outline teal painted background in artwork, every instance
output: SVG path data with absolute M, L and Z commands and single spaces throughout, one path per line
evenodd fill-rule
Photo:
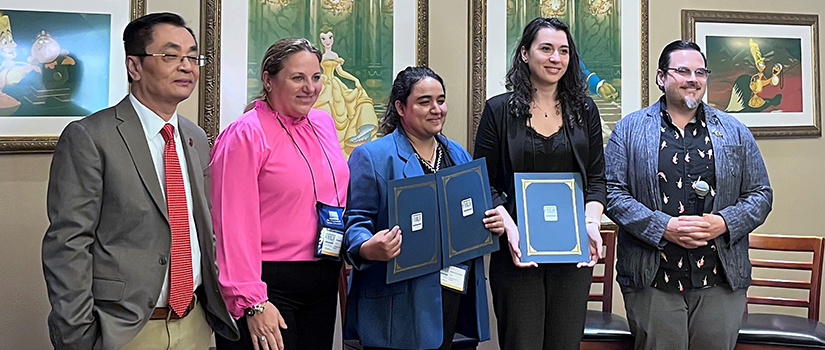
M 0 54 L 0 116 L 85 116 L 92 112 L 109 106 L 109 90 L 111 59 L 111 14 L 8 10 L 0 8 L 0 15 L 8 19 L 5 26 L 0 25 L 0 48 L 4 53 Z
M 589 1 L 562 0 L 565 4 L 566 11 L 557 17 L 571 27 L 572 35 L 580 54 L 588 69 L 620 89 L 621 69 L 621 20 L 619 12 L 619 1 L 612 1 L 613 5 L 607 14 L 599 16 L 591 14 L 589 8 Z M 508 67 L 511 62 L 513 50 L 518 43 L 523 29 L 534 18 L 542 16 L 540 6 L 542 1 L 508 0 L 507 19 L 507 61 Z
M 268 47 L 277 40 L 289 37 L 305 37 L 325 55 L 322 64 L 324 85 L 315 107 L 329 112 L 335 121 L 342 150 L 347 157 L 353 148 L 376 137 L 377 119 L 385 110 L 385 104 L 391 88 L 393 76 L 393 11 L 392 0 L 354 1 L 339 1 L 348 5 L 344 10 L 332 8 L 333 3 L 328 0 L 290 0 L 283 6 L 270 4 L 266 1 L 250 0 L 249 7 L 248 61 L 247 68 L 248 80 L 247 95 L 251 100 L 261 90 L 260 73 L 260 63 Z M 328 50 L 322 43 L 321 34 L 329 35 L 330 31 L 335 41 Z
M 248 97 L 252 98 L 260 91 L 259 66 L 266 49 L 276 40 L 288 37 L 305 37 L 323 52 L 324 50 L 319 37 L 322 29 L 333 31 L 335 40 L 333 50 L 346 61 L 342 68 L 359 79 L 370 97 L 379 105 L 385 103 L 392 83 L 393 46 L 393 12 L 387 5 L 388 0 L 368 1 L 354 1 L 352 12 L 348 14 L 343 13 L 337 14 L 330 10 L 324 8 L 321 0 L 292 1 L 287 6 L 276 8 L 258 0 L 250 0 L 249 27 Z M 351 88 L 355 85 L 351 81 L 344 79 L 344 83 Z
M 623 97 L 621 79 L 621 21 L 619 0 L 507 0 L 507 67 L 511 64 L 514 50 L 526 25 L 536 17 L 548 17 L 555 16 L 570 26 L 574 42 L 587 69 L 612 86 L 618 91 L 618 98 L 603 98 L 593 94 L 606 128 L 611 130 L 615 124 L 621 117 L 621 102 Z M 609 9 L 603 13 L 591 11 L 591 6 L 604 5 Z M 558 13 L 541 12 L 543 4 L 545 11 L 553 7 Z M 610 133 L 605 132 L 605 139 Z M 596 89 L 592 86 L 591 91 Z

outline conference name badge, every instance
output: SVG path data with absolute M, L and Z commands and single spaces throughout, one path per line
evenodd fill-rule
M 343 216 L 344 208 L 332 206 L 319 202 L 316 205 L 319 219 L 318 226 L 318 238 L 315 253 L 315 257 L 329 259 L 336 261 L 340 261 L 340 257 L 345 228 L 343 222 Z
M 468 266 L 463 264 L 459 264 L 446 267 L 440 271 L 440 282 L 442 287 L 462 294 L 466 293 L 466 289 L 468 281 Z

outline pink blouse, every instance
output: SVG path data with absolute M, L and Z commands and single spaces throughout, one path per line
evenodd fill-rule
M 229 311 L 236 318 L 243 316 L 244 309 L 267 300 L 266 284 L 261 280 L 261 261 L 299 261 L 318 260 L 314 257 L 318 218 L 311 174 L 314 174 L 318 200 L 328 205 L 345 206 L 349 177 L 349 170 L 340 148 L 335 125 L 330 115 L 322 110 L 312 109 L 307 116 L 299 121 L 271 110 L 266 102 L 257 101 L 254 108 L 229 125 L 217 138 L 212 152 L 210 165 L 211 177 L 212 218 L 216 239 L 217 262 L 220 270 L 220 286 Z M 295 143 L 290 138 L 285 129 L 291 133 Z M 330 166 L 330 162 L 334 171 L 334 182 Z M 277 118 L 283 122 L 283 128 Z

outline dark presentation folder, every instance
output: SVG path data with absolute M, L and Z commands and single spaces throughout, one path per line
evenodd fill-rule
M 416 277 L 439 271 L 442 267 L 441 258 L 441 248 L 440 223 L 437 199 L 437 188 L 435 175 L 430 174 L 412 178 L 392 180 L 388 184 L 388 194 L 389 228 L 398 225 L 402 232 L 401 254 L 387 262 L 387 284 Z
M 585 262 L 590 261 L 584 209 L 583 183 L 580 173 L 515 173 L 515 186 L 518 222 L 520 240 L 519 247 L 522 253 L 521 262 L 533 261 L 539 263 L 564 263 Z
M 485 211 L 492 208 L 492 201 L 485 159 L 479 159 L 468 163 L 447 168 L 436 173 L 439 198 L 439 206 L 441 221 L 441 230 L 443 267 L 454 265 L 483 255 L 499 249 L 499 241 L 497 236 L 484 227 L 483 219 Z

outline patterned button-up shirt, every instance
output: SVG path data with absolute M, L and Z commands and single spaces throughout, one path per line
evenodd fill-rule
M 684 215 L 700 215 L 711 212 L 716 185 L 713 149 L 704 114 L 704 108 L 697 108 L 697 115 L 681 130 L 674 125 L 662 97 L 660 129 L 661 129 L 658 175 L 659 186 L 662 194 L 663 212 L 674 217 Z M 674 243 L 668 242 L 660 253 L 660 267 L 653 282 L 654 287 L 667 292 L 681 292 L 685 290 L 711 287 L 725 282 L 715 245 L 710 241 L 708 245 L 694 249 L 686 249 Z M 700 199 L 693 188 L 693 183 L 704 180 L 710 187 L 710 192 L 704 199 Z

